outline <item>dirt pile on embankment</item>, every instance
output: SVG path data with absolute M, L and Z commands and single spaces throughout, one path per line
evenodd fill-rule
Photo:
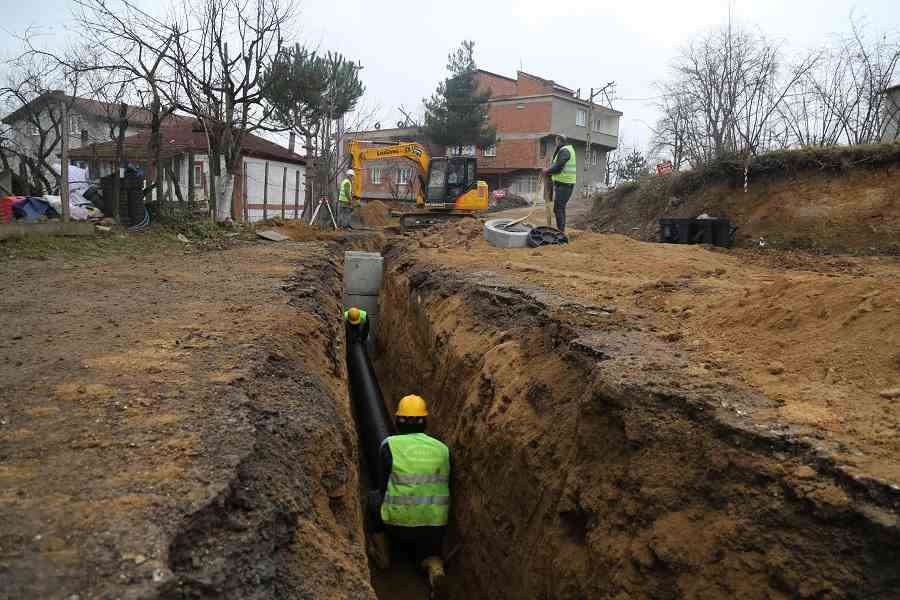
M 576 247 L 505 252 L 506 260 L 477 244 L 469 252 L 422 249 L 400 242 L 390 249 L 378 340 L 383 346 L 382 380 L 388 399 L 418 391 L 433 401 L 432 425 L 454 452 L 452 547 L 462 545 L 453 564 L 453 598 L 758 598 L 895 597 L 894 565 L 900 557 L 897 492 L 830 454 L 835 447 L 809 430 L 768 418 L 781 402 L 752 391 L 733 370 L 714 364 L 698 348 L 682 348 L 678 329 L 663 329 L 641 305 L 641 270 L 606 248 L 610 268 L 587 275 L 586 256 Z M 684 301 L 724 276 L 688 247 L 679 263 L 652 267 L 678 274 L 670 286 Z M 591 298 L 524 281 L 528 276 L 545 274 L 564 286 L 593 291 Z M 686 317 L 680 302 L 666 310 L 674 323 Z M 643 265 L 652 264 L 652 257 L 633 249 Z M 552 264 L 535 266 L 558 252 Z
M 395 224 L 396 219 L 391 219 L 390 214 L 390 208 L 382 202 L 377 200 L 370 200 L 357 210 L 364 224 L 369 227 L 382 227 Z
M 841 461 L 870 475 L 900 485 L 900 442 L 894 432 L 900 429 L 900 407 L 889 391 L 900 387 L 900 336 L 892 334 L 900 328 L 900 263 L 893 257 L 821 257 L 799 252 L 734 250 L 726 252 L 699 247 L 644 243 L 618 235 L 579 234 L 565 247 L 507 250 L 495 248 L 476 238 L 468 249 L 459 245 L 434 248 L 453 228 L 448 226 L 418 240 L 418 254 L 429 262 L 469 272 L 498 272 L 513 281 L 543 286 L 547 292 L 572 301 L 604 306 L 624 321 L 665 342 L 673 353 L 686 353 L 694 364 L 681 376 L 712 385 L 729 376 L 776 401 L 778 406 L 757 415 L 763 421 L 805 430 L 805 434 L 821 439 Z M 567 312 L 568 319 L 590 323 L 594 316 L 574 309 Z
M 336 252 L 324 244 L 261 243 L 201 254 L 172 252 L 136 257 L 118 254 L 87 262 L 62 259 L 65 268 L 47 269 L 47 263 L 18 261 L 4 266 L 3 279 L 11 284 L 0 300 L 3 315 L 17 315 L 0 337 L 0 489 L 0 598 L 331 598 L 373 598 L 365 557 L 357 486 L 356 439 L 344 380 L 339 315 L 340 276 Z M 34 306 L 34 297 L 44 298 L 46 310 Z
M 811 249 L 833 253 L 848 252 L 859 254 L 899 254 L 900 247 L 900 144 L 848 150 L 801 151 L 765 155 L 752 162 L 748 174 L 748 189 L 744 191 L 743 163 L 715 164 L 705 170 L 648 178 L 636 184 L 628 183 L 596 198 L 588 226 L 598 231 L 622 233 L 645 240 L 658 240 L 658 219 L 666 217 L 696 217 L 701 214 L 730 218 L 737 227 L 738 244 Z

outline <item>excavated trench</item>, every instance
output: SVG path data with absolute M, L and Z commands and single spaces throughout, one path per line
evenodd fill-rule
M 453 452 L 453 506 L 448 544 L 448 598 L 608 598 L 618 600 L 652 598 L 898 598 L 900 542 L 897 492 L 872 482 L 847 478 L 813 447 L 776 431 L 757 429 L 741 415 L 772 403 L 767 399 L 736 387 L 695 385 L 672 374 L 683 372 L 684 359 L 616 314 L 594 306 L 576 305 L 538 289 L 503 281 L 491 273 L 462 273 L 417 262 L 406 241 L 388 243 L 377 330 L 376 370 L 389 408 L 405 393 L 419 393 L 431 402 L 430 432 L 447 443 Z M 402 560 L 399 567 L 382 574 L 371 568 L 379 598 L 425 598 L 424 581 Z
M 420 393 L 431 402 L 430 432 L 449 444 L 452 452 L 452 512 L 446 549 L 449 599 L 676 599 L 900 598 L 900 502 L 896 488 L 868 479 L 848 476 L 810 442 L 790 437 L 787 430 L 758 429 L 745 415 L 772 402 L 743 389 L 684 380 L 686 360 L 619 313 L 581 304 L 486 273 L 464 273 L 418 261 L 411 241 L 400 239 L 382 247 L 385 265 L 376 330 L 375 368 L 389 409 L 405 393 Z M 364 453 L 354 435 L 340 322 L 341 247 L 334 243 L 314 261 L 307 257 L 284 287 L 299 319 L 263 349 L 251 378 L 234 386 L 236 407 L 246 416 L 247 441 L 234 479 L 206 509 L 189 517 L 168 552 L 172 574 L 159 589 L 159 598 L 370 598 L 427 599 L 425 579 L 400 554 L 386 573 L 366 565 L 363 517 L 365 506 Z M 381 244 L 370 240 L 355 245 L 370 250 Z

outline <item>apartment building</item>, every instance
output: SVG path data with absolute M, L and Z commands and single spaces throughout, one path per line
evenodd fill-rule
M 485 148 L 463 147 L 462 153 L 478 156 L 479 177 L 488 182 L 491 189 L 507 189 L 511 192 L 532 199 L 538 198 L 540 192 L 537 187 L 541 170 L 550 164 L 555 147 L 553 136 L 564 133 L 575 149 L 579 168 L 577 188 L 582 191 L 603 188 L 606 180 L 607 153 L 617 147 L 620 112 L 595 103 L 592 108 L 587 100 L 579 98 L 575 91 L 546 79 L 519 70 L 515 79 L 482 70 L 476 74 L 481 89 L 490 91 L 488 112 L 490 120 L 497 130 L 496 144 Z M 587 148 L 588 127 L 590 127 L 591 148 Z

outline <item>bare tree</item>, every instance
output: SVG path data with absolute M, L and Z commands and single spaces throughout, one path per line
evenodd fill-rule
M 3 164 L 8 165 L 10 157 L 19 160 L 20 173 L 47 193 L 56 190 L 59 175 L 53 165 L 53 158 L 59 153 L 63 126 L 69 127 L 69 123 L 62 123 L 62 103 L 71 103 L 79 84 L 77 74 L 64 73 L 55 62 L 40 56 L 24 55 L 12 62 L 5 83 L 0 89 L 0 99 L 13 113 L 19 111 L 16 125 L 8 128 L 0 146 Z M 57 95 L 55 91 L 65 91 Z
M 222 223 L 233 216 L 232 198 L 235 178 L 241 175 L 243 137 L 261 127 L 268 120 L 268 112 L 262 101 L 261 77 L 284 43 L 283 30 L 293 17 L 295 5 L 289 0 L 203 0 L 198 6 L 187 8 L 172 27 L 173 48 L 169 56 L 180 90 L 178 107 L 196 117 L 203 127 L 207 137 L 210 162 L 210 196 L 216 200 L 215 218 Z M 226 171 L 221 186 L 217 185 L 221 176 L 220 162 L 224 160 Z

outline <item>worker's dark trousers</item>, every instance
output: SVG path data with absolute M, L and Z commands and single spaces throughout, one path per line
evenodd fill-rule
M 409 553 L 417 567 L 427 558 L 435 556 L 442 557 L 443 551 L 443 540 L 447 526 L 431 526 L 407 527 L 385 524 L 380 515 L 381 496 L 380 492 L 372 491 L 369 498 L 368 509 L 370 513 L 371 532 L 386 532 L 393 549 L 400 549 Z
M 566 224 L 566 208 L 573 191 L 574 185 L 555 182 L 553 188 L 553 194 L 554 210 L 557 228 L 564 233 Z
M 397 547 L 411 554 L 414 564 L 418 567 L 427 557 L 442 557 L 444 533 L 447 527 L 437 526 L 407 527 L 392 525 L 386 525 L 385 530 L 393 547 Z

